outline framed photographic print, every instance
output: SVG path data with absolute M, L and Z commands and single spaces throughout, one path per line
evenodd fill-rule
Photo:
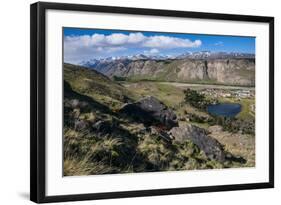
M 101 199 L 219 191 L 270 188 L 274 186 L 274 17 L 268 17 L 134 8 L 39 2 L 31 5 L 31 179 L 30 184 L 31 200 L 37 203 L 82 200 Z

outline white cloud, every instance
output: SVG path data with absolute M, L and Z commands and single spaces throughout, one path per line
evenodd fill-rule
M 127 50 L 125 49 L 127 48 L 123 47 L 119 46 L 121 47 L 108 47 L 106 50 L 106 52 L 110 53 L 118 51 Z
M 143 46 L 146 47 L 167 48 L 188 48 L 197 47 L 201 46 L 202 42 L 199 40 L 192 41 L 188 39 L 184 39 L 180 38 L 165 36 L 150 36 L 152 37 L 147 37 L 147 39 L 144 43 Z
M 153 54 L 159 53 L 159 50 L 155 48 L 154 48 L 150 50 L 150 53 Z
M 99 45 L 97 44 L 102 44 L 103 43 L 105 39 L 105 35 L 101 34 L 95 34 L 91 36 L 91 43 L 94 44 Z
M 111 45 L 122 45 L 128 43 L 128 39 L 129 39 L 128 35 L 123 34 L 119 33 L 116 33 L 106 36 L 106 44 Z
M 222 41 L 219 41 L 213 44 L 216 46 L 223 46 L 224 45 Z
M 120 33 L 115 33 L 110 35 L 97 34 L 93 34 L 92 36 L 87 35 L 77 36 L 67 36 L 65 39 L 65 44 L 72 46 L 83 46 L 87 47 L 96 46 L 105 46 L 109 47 L 122 45 L 123 46 L 149 47 L 154 48 L 187 48 L 198 47 L 202 44 L 201 40 L 190 41 L 190 39 L 186 39 L 174 37 L 160 35 L 150 36 L 149 37 L 145 36 L 141 33 L 131 33 L 128 35 Z
M 73 59 L 84 59 L 89 57 L 91 58 L 96 55 L 101 55 L 105 53 L 112 53 L 116 52 L 130 48 L 151 48 L 150 53 L 155 54 L 159 52 L 158 48 L 159 49 L 183 48 L 187 48 L 200 47 L 203 43 L 199 40 L 193 41 L 189 39 L 180 38 L 161 35 L 149 36 L 145 36 L 140 32 L 137 32 L 128 34 L 118 33 L 114 33 L 109 35 L 99 34 L 88 35 L 74 36 L 65 36 L 64 42 L 65 60 L 73 61 Z
M 150 55 L 155 55 L 155 54 L 159 53 L 159 50 L 155 48 L 152 48 L 152 49 L 144 51 L 145 54 Z
M 146 38 L 143 34 L 138 32 L 139 33 L 130 33 L 129 36 L 128 43 L 135 44 L 143 42 Z

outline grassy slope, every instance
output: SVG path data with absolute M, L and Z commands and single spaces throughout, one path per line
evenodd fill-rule
M 65 63 L 64 68 L 64 79 L 77 94 L 71 97 L 90 102 L 92 101 L 97 103 L 90 103 L 90 109 L 86 110 L 77 108 L 80 114 L 76 118 L 97 121 L 101 119 L 116 124 L 112 133 L 99 136 L 96 133 L 89 130 L 83 131 L 75 131 L 73 127 L 69 126 L 64 128 L 64 175 L 80 175 L 133 172 L 176 170 L 218 168 L 225 166 L 236 166 L 234 165 L 224 165 L 207 159 L 204 155 L 195 145 L 188 141 L 181 144 L 173 144 L 168 146 L 159 136 L 139 132 L 145 127 L 140 123 L 132 122 L 115 112 L 122 105 L 129 100 L 136 100 L 144 96 L 152 95 L 158 98 L 170 107 L 174 109 L 178 116 L 182 116 L 186 112 L 194 113 L 198 115 L 206 115 L 206 113 L 200 111 L 188 105 L 182 103 L 184 97 L 182 89 L 171 85 L 167 85 L 155 82 L 143 82 L 135 83 L 123 82 L 120 84 L 95 71 Z M 205 123 L 194 123 L 197 125 L 207 129 L 208 125 Z M 98 103 L 107 109 L 98 110 Z M 180 124 L 193 123 L 189 122 L 181 121 Z M 72 113 L 78 112 L 75 108 Z M 222 141 L 223 145 L 226 142 Z
M 107 77 L 100 73 L 94 70 L 69 64 L 64 64 L 64 78 L 71 86 L 74 91 L 78 92 L 93 98 L 97 101 L 108 106 L 112 108 L 117 108 L 121 105 L 126 101 L 131 99 L 135 97 L 131 92 L 126 89 L 121 85 L 111 80 Z
M 142 97 L 150 95 L 156 97 L 167 105 L 171 107 L 178 105 L 179 103 L 183 101 L 184 95 L 183 97 L 183 92 L 179 89 L 173 86 L 169 85 L 167 85 L 155 82 L 147 82 L 143 81 L 143 82 L 132 83 L 126 82 L 122 82 L 124 86 L 128 88 L 128 90 L 134 90 L 134 92 L 137 96 Z
M 69 84 L 71 88 L 65 88 L 66 96 L 65 100 L 75 99 L 88 103 L 88 109 L 78 108 L 72 110 L 68 110 L 68 114 L 64 117 L 69 121 L 78 119 L 93 123 L 100 121 L 105 121 L 114 126 L 109 133 L 98 133 L 89 129 L 79 131 L 75 130 L 72 123 L 65 124 L 64 129 L 64 175 L 68 176 L 77 175 L 105 174 L 114 173 L 140 172 L 155 171 L 197 169 L 216 168 L 220 168 L 224 165 L 208 159 L 192 142 L 176 143 L 168 144 L 160 137 L 156 134 L 144 133 L 140 131 L 144 129 L 143 123 L 133 122 L 123 116 L 119 116 L 114 110 L 121 106 L 128 98 L 133 99 L 138 99 L 145 95 L 150 95 L 155 94 L 150 92 L 141 94 L 141 90 L 133 88 L 128 89 L 95 71 L 65 63 L 64 68 L 64 80 Z M 165 98 L 166 94 L 172 91 L 172 87 L 159 85 L 161 86 L 155 88 L 159 97 L 167 102 L 173 102 L 172 98 Z M 178 95 L 180 92 L 174 88 L 175 93 L 172 96 Z M 135 90 L 135 95 L 128 90 Z M 68 116 L 75 116 L 74 119 Z M 151 89 L 153 87 L 147 86 Z

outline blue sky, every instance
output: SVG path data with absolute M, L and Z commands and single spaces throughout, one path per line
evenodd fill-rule
M 192 34 L 184 34 L 170 33 L 154 32 L 132 31 L 110 30 L 90 29 L 68 28 L 64 28 L 64 58 L 65 62 L 76 63 L 95 58 L 104 58 L 114 56 L 120 56 L 140 54 L 153 55 L 178 55 L 189 51 L 193 52 L 198 51 L 209 51 L 216 52 L 220 51 L 229 52 L 255 53 L 255 37 L 226 36 L 218 35 Z

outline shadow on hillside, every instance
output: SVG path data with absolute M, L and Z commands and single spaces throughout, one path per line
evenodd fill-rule
M 227 154 L 230 156 L 226 156 L 226 160 L 233 162 L 240 163 L 240 164 L 244 164 L 248 161 L 247 160 L 240 156 L 234 156 L 233 154 L 229 153 Z
M 88 96 L 81 94 L 73 90 L 68 82 L 64 81 L 64 98 L 73 99 L 78 99 L 79 101 L 83 101 L 89 103 L 90 107 L 92 107 L 101 112 L 106 114 L 115 115 L 109 107 L 98 102 L 92 98 Z

